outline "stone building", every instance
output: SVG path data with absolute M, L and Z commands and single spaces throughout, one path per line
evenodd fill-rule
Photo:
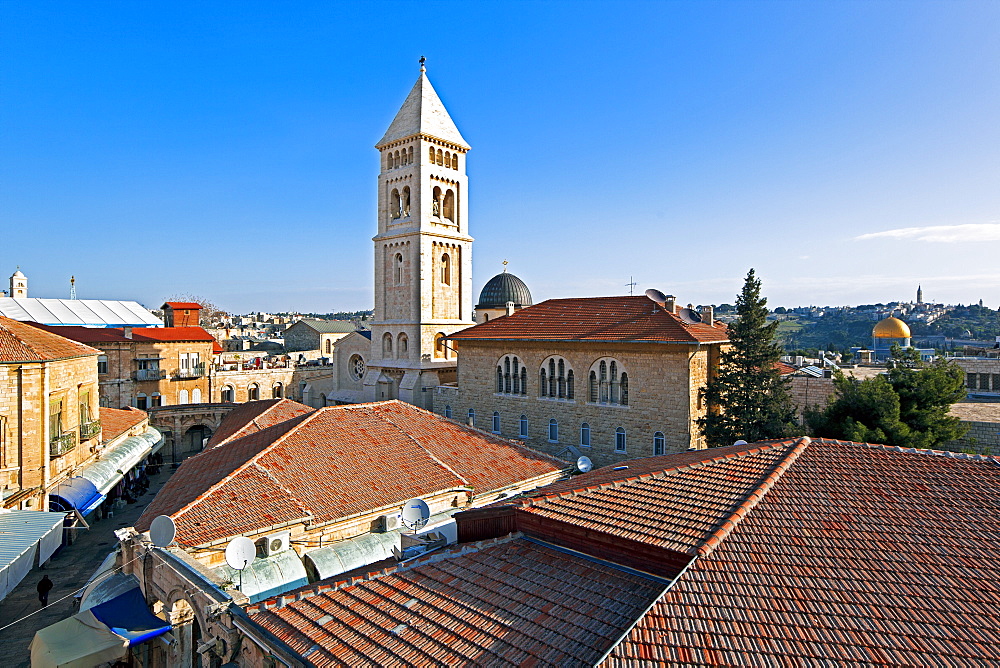
M 350 321 L 302 319 L 285 329 L 284 334 L 285 350 L 289 352 L 312 350 L 318 350 L 323 355 L 328 357 L 332 355 L 334 343 L 356 330 L 356 326 Z
M 475 308 L 475 318 L 477 323 L 482 323 L 501 316 L 509 315 L 513 312 L 532 305 L 532 298 L 527 285 L 518 277 L 507 272 L 505 267 L 503 272 L 495 276 L 486 283 L 481 292 L 479 300 Z
M 470 147 L 459 132 L 422 68 L 418 79 L 376 148 L 380 151 L 381 170 L 378 179 L 378 234 L 373 238 L 375 257 L 375 303 L 370 351 L 363 383 L 365 400 L 399 399 L 428 409 L 431 405 L 431 390 L 442 383 L 454 380 L 455 362 L 441 341 L 445 336 L 473 324 L 471 254 L 473 240 L 469 233 L 466 155 Z
M 706 412 L 698 393 L 717 365 L 722 346 L 728 341 L 725 325 L 715 322 L 707 309 L 702 322 L 685 322 L 672 297 L 662 306 L 644 297 L 623 296 L 549 300 L 448 336 L 447 341 L 459 350 L 457 384 L 436 388 L 433 411 L 508 438 L 521 440 L 533 448 L 558 455 L 583 453 L 599 464 L 705 446 L 695 421 Z

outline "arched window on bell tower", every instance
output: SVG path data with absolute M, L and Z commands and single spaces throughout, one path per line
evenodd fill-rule
M 397 253 L 394 257 L 394 272 L 395 284 L 398 286 L 403 284 L 403 257 L 401 253 Z
M 401 199 L 399 191 L 394 188 L 391 192 L 390 196 L 389 215 L 391 221 L 401 217 Z
M 443 206 L 443 217 L 448 220 L 455 222 L 455 196 L 453 190 L 449 189 L 444 195 Z
M 440 187 L 435 186 L 432 191 L 432 215 L 435 217 L 441 217 L 442 199 L 442 191 Z
M 408 217 L 410 214 L 410 186 L 404 186 L 401 195 L 400 209 L 402 217 Z
M 441 257 L 441 283 L 445 285 L 451 285 L 451 268 L 450 257 L 448 253 L 444 253 Z

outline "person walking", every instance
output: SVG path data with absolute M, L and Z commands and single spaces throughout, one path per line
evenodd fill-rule
M 43 607 L 47 607 L 49 593 L 54 585 L 48 575 L 44 575 L 42 579 L 39 582 L 36 588 L 38 593 L 39 600 Z

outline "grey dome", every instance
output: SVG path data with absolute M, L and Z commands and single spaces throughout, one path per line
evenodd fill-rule
M 485 309 L 504 308 L 508 302 L 512 302 L 519 308 L 533 305 L 530 292 L 526 284 L 519 278 L 507 272 L 503 272 L 490 279 L 482 290 L 476 309 Z

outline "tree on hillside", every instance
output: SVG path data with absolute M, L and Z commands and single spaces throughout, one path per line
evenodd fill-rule
M 903 350 L 895 345 L 887 374 L 861 381 L 838 374 L 835 380 L 835 393 L 825 408 L 806 411 L 805 418 L 812 432 L 817 436 L 911 448 L 930 449 L 944 442 L 960 438 L 968 429 L 958 418 L 948 415 L 951 405 L 965 396 L 964 374 L 961 368 L 940 358 L 929 364 L 921 361 L 917 352 L 912 349 Z
M 738 317 L 728 328 L 730 346 L 722 352 L 718 370 L 701 393 L 708 406 L 708 413 L 697 421 L 710 447 L 729 445 L 740 439 L 750 442 L 794 435 L 801 432 L 795 420 L 795 410 L 785 382 L 776 366 L 782 353 L 781 348 L 773 339 L 779 322 L 767 323 L 766 299 L 760 297 L 760 282 L 751 268 L 747 276 L 741 293 L 737 298 L 735 308 Z

